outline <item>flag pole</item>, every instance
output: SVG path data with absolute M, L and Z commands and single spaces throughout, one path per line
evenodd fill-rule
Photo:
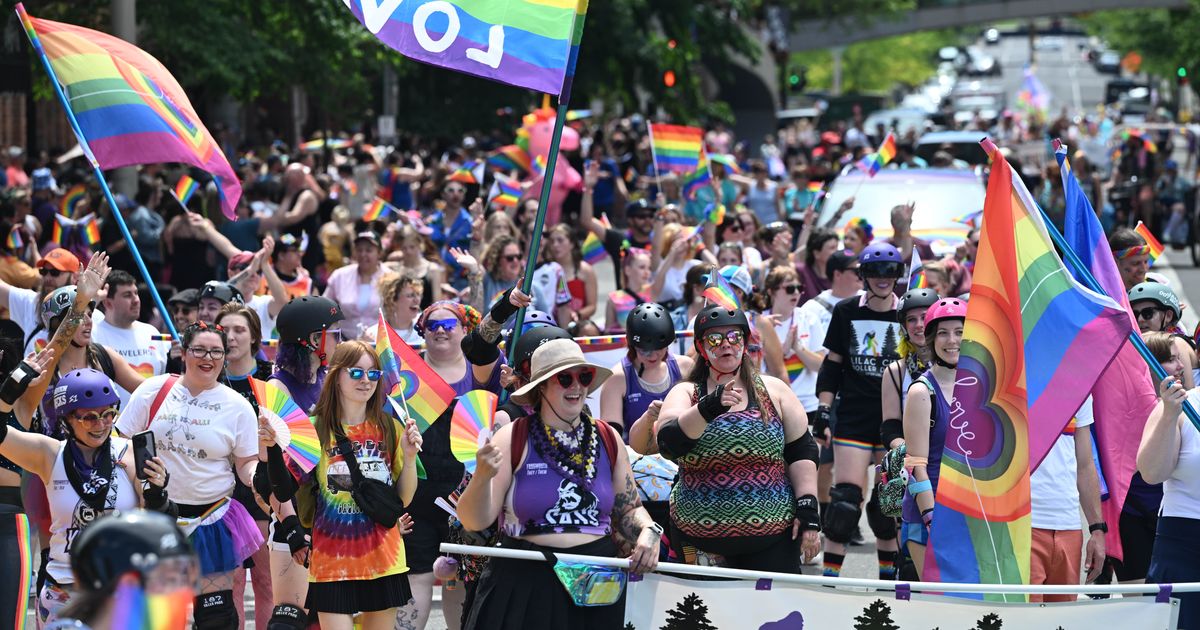
M 32 23 L 22 4 L 18 3 L 15 9 L 26 30 L 26 34 L 49 76 L 50 82 L 63 107 L 70 125 L 93 168 L 94 174 L 127 245 L 154 301 L 171 335 L 178 341 L 179 334 L 150 274 L 134 240 L 117 205 L 100 165 L 90 148 L 56 74 L 32 28 Z
M 1108 295 L 1064 238 L 1042 207 L 1035 203 L 1049 235 L 1056 246 L 1061 251 L 1066 262 L 1089 289 L 1101 295 Z M 1153 355 L 1141 337 L 1137 330 L 1129 332 L 1128 340 L 1147 364 L 1157 381 L 1161 381 L 1169 376 L 1159 362 Z M 1184 413 L 1195 427 L 1200 431 L 1200 414 L 1186 399 L 1182 405 Z M 994 146 L 986 136 L 981 143 L 986 150 L 988 145 Z
M 650 146 L 652 154 L 652 162 L 654 165 L 655 171 L 656 185 L 660 193 L 662 191 L 661 178 L 661 174 L 658 165 L 652 128 L 652 124 L 648 118 L 645 122 L 650 142 Z

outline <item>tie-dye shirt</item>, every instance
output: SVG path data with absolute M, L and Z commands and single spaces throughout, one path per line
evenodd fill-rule
M 398 527 L 387 529 L 378 525 L 361 511 L 351 496 L 351 478 L 346 465 L 335 444 L 323 452 L 319 463 L 309 474 L 303 474 L 289 461 L 292 472 L 302 486 L 299 492 L 309 492 L 308 484 L 318 483 L 309 572 L 311 582 L 327 582 L 353 580 L 371 580 L 408 571 L 403 543 Z M 355 457 L 364 477 L 394 484 L 403 467 L 403 455 L 398 450 L 398 443 L 385 448 L 381 447 L 382 433 L 372 422 L 344 428 L 347 437 L 354 447 Z M 404 427 L 395 424 L 396 436 L 402 435 Z

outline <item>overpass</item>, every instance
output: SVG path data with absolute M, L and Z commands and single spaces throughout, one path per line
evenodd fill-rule
M 804 20 L 792 25 L 789 41 L 791 51 L 802 51 L 843 46 L 867 40 L 916 32 L 997 22 L 1017 19 L 1024 20 L 1035 18 L 1117 9 L 1150 8 L 1181 8 L 1190 4 L 1187 0 L 918 0 L 916 9 L 868 20 L 860 17 L 829 20 Z

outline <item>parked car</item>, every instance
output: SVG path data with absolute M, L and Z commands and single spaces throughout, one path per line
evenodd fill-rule
M 863 129 L 869 133 L 874 133 L 877 125 L 882 124 L 885 129 L 895 132 L 897 136 L 903 136 L 912 131 L 918 135 L 924 131 L 929 118 L 929 112 L 923 109 L 915 108 L 899 108 L 895 109 L 881 110 L 872 113 L 864 121 Z
M 1000 32 L 996 27 L 986 29 L 983 36 L 986 44 L 990 46 L 999 44 L 1001 36 Z
M 919 138 L 915 150 L 915 155 L 928 162 L 932 161 L 935 153 L 942 151 L 949 153 L 953 158 L 971 166 L 987 165 L 987 155 L 980 147 L 979 142 L 986 133 L 979 131 L 937 131 L 924 134 Z
M 1113 51 L 1105 51 L 1099 55 L 1095 63 L 1095 68 L 1097 72 L 1109 74 L 1120 74 L 1121 64 L 1121 56 L 1117 53 Z
M 1000 64 L 996 62 L 995 58 L 985 53 L 979 48 L 972 47 L 967 49 L 969 60 L 965 68 L 965 73 L 969 76 L 999 76 L 1002 71 Z

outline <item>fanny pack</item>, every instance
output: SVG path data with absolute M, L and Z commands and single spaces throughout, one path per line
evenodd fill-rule
M 363 476 L 359 468 L 351 444 L 343 436 L 337 439 L 337 447 L 348 467 L 352 483 L 351 496 L 362 512 L 381 527 L 393 528 L 404 511 L 404 507 L 394 487 L 374 479 L 368 479 Z
M 583 607 L 605 606 L 614 604 L 622 597 L 627 581 L 627 570 L 614 567 L 599 566 L 582 563 L 566 562 L 559 560 L 551 552 L 544 552 L 548 560 L 554 563 L 554 572 L 575 605 Z

